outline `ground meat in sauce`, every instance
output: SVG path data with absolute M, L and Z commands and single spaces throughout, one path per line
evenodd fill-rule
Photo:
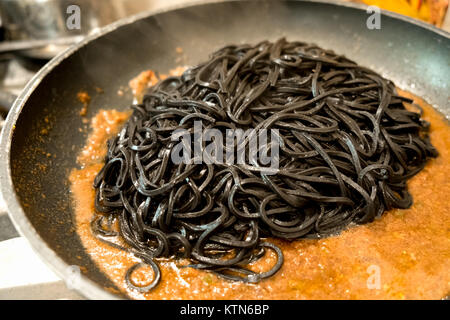
M 142 72 L 134 78 L 129 82 L 129 86 L 132 90 L 134 96 L 136 97 L 137 101 L 141 101 L 143 97 L 144 93 L 146 89 L 157 84 L 160 80 L 164 80 L 169 76 L 181 76 L 187 67 L 180 66 L 174 69 L 170 70 L 168 74 L 157 75 L 153 70 L 147 70 Z

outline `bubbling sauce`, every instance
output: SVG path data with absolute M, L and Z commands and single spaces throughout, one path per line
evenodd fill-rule
M 450 207 L 448 197 L 450 190 L 450 127 L 443 117 L 421 99 L 399 89 L 400 94 L 412 99 L 424 109 L 423 118 L 431 123 L 430 139 L 440 154 L 436 159 L 431 159 L 425 168 L 407 183 L 414 200 L 413 207 L 405 210 L 397 209 L 391 210 L 373 223 L 350 228 L 337 236 L 316 240 L 299 240 L 290 242 L 277 239 L 268 239 L 280 247 L 284 253 L 285 261 L 280 271 L 270 278 L 256 284 L 248 284 L 224 280 L 210 273 L 190 268 L 180 268 L 188 261 L 165 259 L 158 259 L 162 275 L 161 283 L 151 292 L 144 294 L 128 289 L 124 279 L 126 271 L 140 260 L 131 254 L 111 247 L 97 239 L 91 232 L 90 223 L 95 210 L 94 205 L 95 191 L 93 187 L 94 178 L 103 166 L 103 159 L 106 154 L 106 141 L 118 132 L 131 113 L 112 110 L 101 110 L 91 121 L 92 131 L 84 148 L 78 158 L 80 169 L 73 169 L 70 175 L 71 188 L 75 207 L 75 218 L 78 234 L 87 252 L 100 269 L 107 275 L 120 290 L 132 298 L 140 299 L 288 299 L 443 299 L 450 291 Z M 132 278 L 136 285 L 144 285 L 152 281 L 153 273 L 149 266 L 134 270 Z M 274 254 L 268 253 L 265 258 L 250 267 L 254 270 L 269 270 L 275 260 Z

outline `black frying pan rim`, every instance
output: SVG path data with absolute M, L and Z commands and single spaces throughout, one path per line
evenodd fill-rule
M 89 43 L 119 28 L 151 16 L 178 9 L 200 5 L 228 2 L 239 2 L 240 0 L 212 0 L 191 2 L 187 5 L 172 6 L 162 10 L 148 11 L 120 20 L 101 29 L 96 33 L 89 36 L 79 43 L 69 48 L 46 64 L 28 83 L 15 102 L 9 113 L 0 136 L 0 194 L 3 198 L 8 213 L 19 233 L 27 239 L 33 249 L 50 268 L 62 279 L 68 279 L 70 275 L 69 265 L 61 259 L 39 235 L 28 219 L 17 197 L 12 180 L 10 158 L 11 145 L 16 123 L 28 99 L 46 76 L 51 73 L 53 69 L 70 56 Z M 76 289 L 81 294 L 90 299 L 119 299 L 117 295 L 110 293 L 93 281 L 82 275 Z M 450 40 L 450 34 L 427 23 L 388 11 L 381 10 L 382 14 L 426 29 Z M 344 2 L 332 2 L 324 0 L 287 0 L 320 3 L 348 7 L 361 10 L 366 10 L 368 6 L 363 4 Z

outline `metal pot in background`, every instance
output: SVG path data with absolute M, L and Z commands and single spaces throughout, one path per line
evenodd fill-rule
M 4 50 L 18 51 L 29 57 L 43 59 L 50 59 L 72 44 L 81 40 L 83 35 L 89 34 L 101 27 L 120 19 L 146 10 L 153 9 L 155 3 L 159 3 L 163 1 L 142 0 L 16 0 L 0 0 L 0 15 L 5 32 L 5 37 L 8 41 L 1 44 L 8 47 Z M 74 15 L 79 14 L 79 25 L 74 27 Z M 73 23 L 68 26 L 68 19 Z
M 0 121 L 5 118 L 18 92 L 15 92 L 4 83 L 6 77 L 17 79 L 18 75 L 24 73 L 26 80 L 23 85 L 31 78 L 32 74 L 46 62 L 72 45 L 84 39 L 84 36 L 93 32 L 104 26 L 120 19 L 143 11 L 150 10 L 175 2 L 179 3 L 184 0 L 63 0 L 0 0 L 0 17 L 1 21 L 0 44 Z M 78 14 L 79 25 L 74 25 L 74 16 Z M 14 60 L 20 61 L 20 67 L 12 62 Z

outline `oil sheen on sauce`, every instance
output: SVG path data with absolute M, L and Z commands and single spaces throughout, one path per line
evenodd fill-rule
M 284 266 L 276 275 L 257 284 L 247 284 L 223 280 L 210 273 L 189 268 L 178 268 L 186 262 L 166 259 L 159 261 L 163 279 L 151 293 L 143 294 L 128 289 L 124 279 L 127 269 L 139 261 L 131 254 L 115 249 L 97 240 L 90 231 L 90 223 L 94 210 L 94 197 L 93 180 L 103 165 L 107 139 L 116 134 L 130 114 L 113 110 L 101 110 L 91 121 L 92 131 L 84 148 L 78 158 L 80 167 L 71 172 L 70 177 L 72 194 L 75 206 L 75 218 L 80 239 L 94 262 L 112 280 L 119 290 L 136 299 L 339 299 L 441 299 L 450 293 L 450 209 L 448 197 L 450 193 L 450 127 L 445 119 L 422 100 L 406 92 L 399 93 L 412 98 L 424 108 L 424 118 L 431 123 L 431 141 L 440 153 L 438 158 L 430 160 L 425 169 L 409 181 L 408 186 L 414 200 L 413 206 L 406 210 L 395 209 L 385 213 L 379 220 L 369 224 L 350 228 L 337 236 L 318 240 L 299 240 L 291 242 L 269 239 L 282 248 L 285 258 Z M 134 272 L 133 279 L 138 285 L 144 285 L 152 280 L 151 268 L 142 268 Z M 270 253 L 252 269 L 267 270 L 274 261 L 274 255 Z

